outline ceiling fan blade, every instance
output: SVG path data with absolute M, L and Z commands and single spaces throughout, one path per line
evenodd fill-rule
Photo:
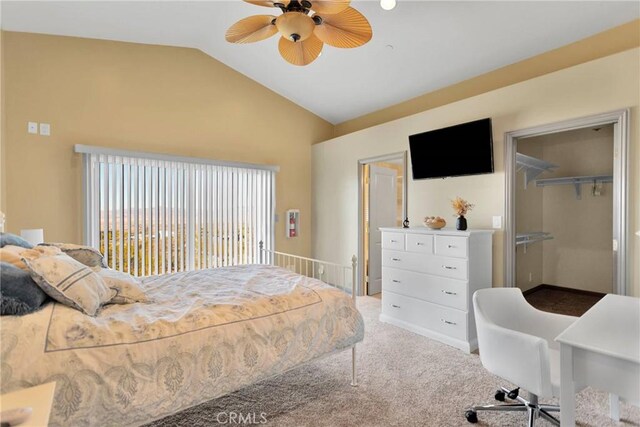
M 312 35 L 310 37 L 303 41 L 294 42 L 282 37 L 279 42 L 279 51 L 282 57 L 291 64 L 301 66 L 307 65 L 314 61 L 320 54 L 323 47 L 323 43 L 318 38 Z
M 336 14 L 323 15 L 318 14 L 323 20 L 321 24 L 316 26 L 314 33 L 321 41 L 335 47 L 342 48 L 352 48 L 360 46 L 368 42 L 372 37 L 372 30 L 368 21 L 362 14 L 352 7 L 349 7 L 343 11 Z
M 275 7 L 275 3 L 280 3 L 284 5 L 285 7 L 289 4 L 290 0 L 244 0 L 245 2 L 250 3 L 256 5 L 267 7 Z
M 320 14 L 335 14 L 340 12 L 348 8 L 351 0 L 311 0 L 312 6 L 312 10 Z
M 269 15 L 256 15 L 241 20 L 232 25 L 227 31 L 225 37 L 228 42 L 235 43 L 250 43 L 259 41 L 267 38 L 277 33 L 278 31 L 276 26 L 272 22 L 277 17 Z

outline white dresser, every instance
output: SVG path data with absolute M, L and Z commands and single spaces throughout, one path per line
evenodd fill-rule
M 475 230 L 459 231 L 452 229 L 432 230 L 425 227 L 407 228 L 382 228 L 382 310 L 380 320 L 440 341 L 468 352 L 474 351 L 478 346 L 471 298 L 475 290 L 492 286 L 492 230 Z

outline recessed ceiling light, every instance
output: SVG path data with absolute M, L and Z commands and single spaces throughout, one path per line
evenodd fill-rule
M 396 0 L 381 0 L 380 2 L 380 6 L 385 10 L 390 10 L 394 9 L 397 3 Z

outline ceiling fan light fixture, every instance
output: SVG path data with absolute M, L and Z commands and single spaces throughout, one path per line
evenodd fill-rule
M 310 37 L 312 35 L 316 25 L 313 19 L 307 15 L 303 13 L 295 11 L 287 12 L 279 16 L 276 20 L 276 26 L 281 35 L 285 38 L 294 42 L 303 41 Z
M 380 4 L 381 8 L 388 11 L 393 9 L 396 7 L 397 1 L 395 0 L 380 0 Z

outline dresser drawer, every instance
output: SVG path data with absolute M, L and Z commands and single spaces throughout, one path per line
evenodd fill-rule
M 461 280 L 468 280 L 468 265 L 466 259 L 443 257 L 419 253 L 388 250 L 382 249 L 382 266 L 401 269 Z
M 464 311 L 468 311 L 467 301 L 468 283 L 464 281 L 440 277 L 389 267 L 384 267 L 382 271 L 382 284 L 383 292 L 390 291 L 398 294 L 415 298 L 457 309 Z
M 422 253 L 426 253 L 430 254 L 433 253 L 433 235 L 415 234 L 407 234 L 406 239 L 406 251 L 413 252 Z
M 468 237 L 451 236 L 437 235 L 435 237 L 435 253 L 438 255 L 451 257 L 466 258 L 468 257 Z
M 401 251 L 404 250 L 405 244 L 405 233 L 386 232 L 382 232 L 382 247 L 385 249 L 397 250 Z
M 382 265 L 383 267 L 387 266 L 392 267 L 412 270 L 419 260 L 422 255 L 402 251 L 383 249 L 382 252 Z
M 388 316 L 407 323 L 415 325 L 421 328 L 432 330 L 459 340 L 467 340 L 467 313 L 454 309 L 443 307 L 438 305 L 397 294 L 388 291 L 383 293 L 382 300 L 382 311 L 384 315 Z
M 430 261 L 428 265 L 429 269 L 428 273 L 450 278 L 462 280 L 468 280 L 468 263 L 466 259 L 443 257 L 438 257 L 434 256 L 428 261 Z

